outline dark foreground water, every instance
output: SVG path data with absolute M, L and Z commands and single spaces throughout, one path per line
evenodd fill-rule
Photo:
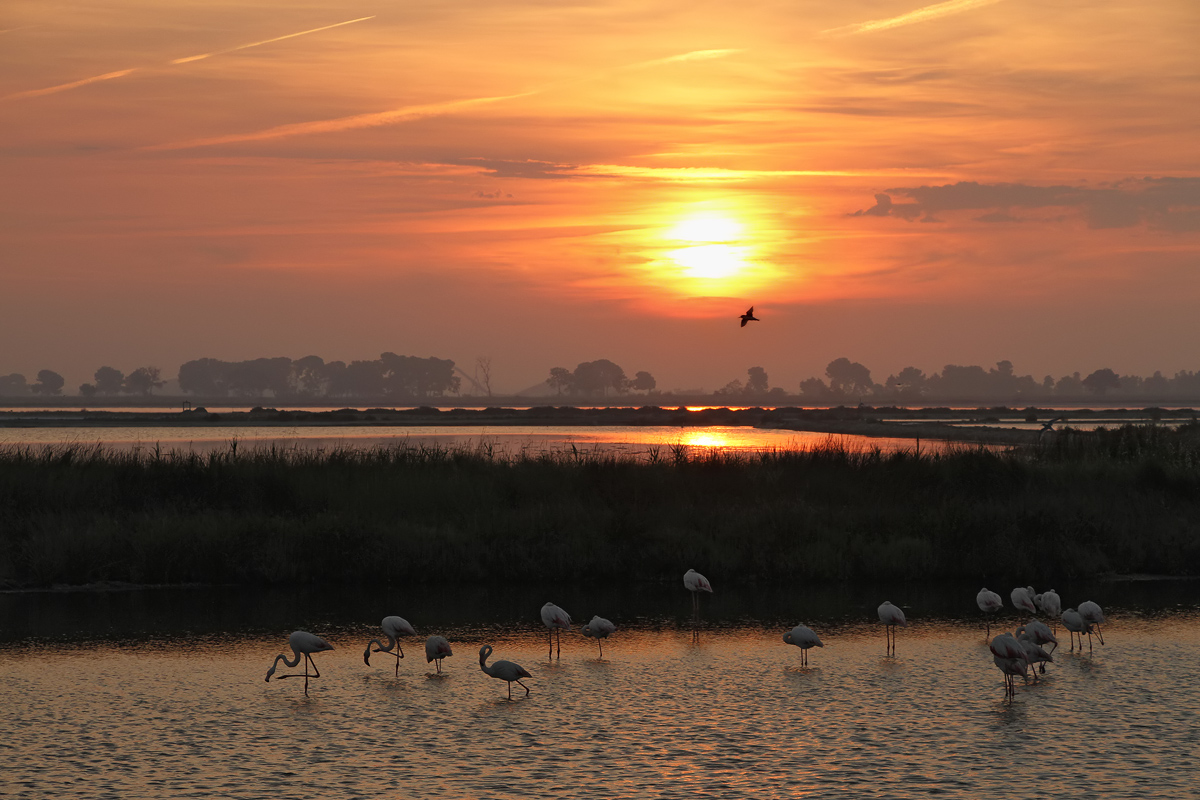
M 705 601 L 702 622 L 693 629 L 683 586 L 483 589 L 452 588 L 264 591 L 205 589 L 0 594 L 0 678 L 2 795 L 16 797 L 692 797 L 1194 797 L 1200 780 L 1200 583 L 1089 583 L 1056 587 L 1067 603 L 1096 599 L 1110 613 L 1103 647 L 1059 655 L 1042 681 L 1006 700 L 973 605 L 976 586 L 721 587 Z M 321 672 L 305 698 L 301 681 L 265 682 L 262 677 L 294 627 L 324 635 L 338 649 L 315 657 Z M 545 600 L 557 601 L 582 622 L 599 612 L 619 625 L 599 661 L 594 643 L 573 630 L 563 637 L 562 659 L 550 663 L 537 611 Z M 419 630 L 394 676 L 395 660 L 377 654 L 366 667 L 361 656 L 382 615 L 405 615 Z M 529 697 L 480 672 L 477 651 L 484 642 L 531 672 Z M 896 658 L 887 657 L 873 608 L 885 598 L 905 607 L 911 625 L 899 632 Z M 781 636 L 798 621 L 811 625 L 825 640 L 805 669 Z M 422 639 L 433 632 L 448 636 L 455 650 L 439 677 L 423 658 Z

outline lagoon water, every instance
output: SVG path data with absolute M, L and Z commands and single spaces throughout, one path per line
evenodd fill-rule
M 1200 781 L 1200 615 L 1196 581 L 1164 584 L 1112 583 L 1057 587 L 1067 602 L 1096 598 L 1109 613 L 1105 645 L 1081 653 L 1062 650 L 1042 681 L 1006 700 L 974 608 L 974 587 L 731 587 L 705 599 L 702 622 L 693 631 L 683 586 L 518 588 L 193 589 L 0 594 L 0 702 L 4 706 L 3 795 L 14 797 L 629 797 L 1012 797 L 1174 798 L 1194 796 Z M 321 672 L 305 698 L 301 681 L 262 680 L 293 626 L 323 634 L 338 649 L 315 657 Z M 561 660 L 549 661 L 537 608 L 551 598 L 584 621 L 597 612 L 619 625 L 598 661 L 594 642 L 573 631 L 564 636 Z M 394 659 L 379 653 L 365 666 L 362 648 L 379 632 L 374 620 L 392 612 L 408 617 L 422 637 L 407 642 L 397 678 Z M 531 671 L 529 696 L 481 673 L 476 652 L 484 642 Z M 906 608 L 911 625 L 899 633 L 896 658 L 887 658 L 873 607 L 886 596 Z M 780 637 L 799 620 L 817 629 L 827 646 L 813 650 L 807 670 Z M 455 649 L 440 678 L 424 660 L 421 639 L 429 633 L 445 634 Z

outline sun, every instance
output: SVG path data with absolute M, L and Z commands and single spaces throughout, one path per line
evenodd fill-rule
M 689 217 L 679 222 L 667 232 L 665 238 L 684 245 L 668 252 L 668 257 L 683 269 L 683 273 L 686 277 L 699 279 L 718 280 L 737 276 L 747 268 L 748 248 L 742 244 L 743 226 L 733 218 L 712 214 L 702 214 Z

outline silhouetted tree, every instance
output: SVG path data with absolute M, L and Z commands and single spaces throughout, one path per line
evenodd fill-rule
M 492 397 L 491 380 L 491 372 L 492 358 L 489 356 L 480 356 L 476 358 L 477 371 L 480 377 L 480 382 L 484 388 L 488 397 Z
M 644 391 L 648 393 L 656 389 L 656 381 L 650 373 L 645 371 L 640 371 L 635 374 L 634 379 L 629 383 L 630 388 L 639 391 Z
M 627 391 L 628 381 L 622 369 L 617 365 L 606 359 L 602 359 L 592 362 L 584 362 L 578 365 L 573 374 L 573 380 L 571 386 L 573 392 L 585 395 L 593 395 L 600 394 L 607 397 L 610 388 L 619 394 Z
M 811 377 L 802 381 L 799 386 L 801 394 L 806 400 L 815 403 L 823 403 L 832 400 L 832 394 L 828 385 L 822 379 L 815 377 Z
M 1082 380 L 1082 384 L 1083 388 L 1092 393 L 1100 396 L 1104 396 L 1108 390 L 1121 387 L 1121 381 L 1114 371 L 1108 368 L 1104 368 L 1095 371 Z
M 114 368 L 107 366 L 103 366 L 94 372 L 94 387 L 96 392 L 100 394 L 109 395 L 118 394 L 122 389 L 124 385 L 125 377 L 122 372 Z
M 304 395 L 318 395 L 323 393 L 327 379 L 324 373 L 325 361 L 316 355 L 311 355 L 292 361 L 290 383 L 297 393 Z
M 97 395 L 97 387 L 90 383 L 84 383 L 79 386 L 78 390 L 80 396 L 87 398 Z
M 36 394 L 47 395 L 59 395 L 65 383 L 65 379 L 56 372 L 49 370 L 40 370 L 37 376 L 37 382 L 30 387 L 31 391 Z
M 30 393 L 30 388 L 24 375 L 15 373 L 4 376 L 0 376 L 0 396 L 13 397 L 25 396 Z
M 125 378 L 124 383 L 125 389 L 131 393 L 140 394 L 148 397 L 154 389 L 163 387 L 164 383 L 160 378 L 160 370 L 156 367 L 141 367 L 136 369 Z
M 454 361 L 435 357 L 423 358 L 412 356 L 402 356 L 389 352 L 382 354 L 378 364 L 383 389 L 389 396 L 411 398 L 442 396 L 447 393 L 458 393 L 462 380 L 454 374 Z
M 1059 379 L 1055 385 L 1055 395 L 1060 397 L 1071 398 L 1079 398 L 1083 393 L 1083 386 L 1079 371 L 1070 376 L 1065 376 Z
M 871 378 L 869 369 L 860 363 L 851 361 L 843 357 L 830 362 L 826 369 L 826 375 L 830 381 L 829 387 L 833 393 L 849 396 L 864 396 L 872 392 L 875 386 Z
M 1168 394 L 1170 385 L 1170 381 L 1159 371 L 1155 371 L 1152 376 L 1146 379 L 1143 383 L 1143 392 L 1153 398 L 1165 398 Z
M 752 367 L 748 369 L 748 377 L 744 387 L 745 393 L 749 395 L 761 395 L 766 394 L 769 390 L 768 376 L 765 370 L 761 367 Z
M 178 376 L 181 391 L 202 396 L 220 397 L 227 395 L 231 388 L 230 373 L 230 364 L 216 359 L 203 358 L 186 362 L 180 366 Z
M 732 396 L 742 396 L 745 392 L 745 385 L 738 379 L 734 379 L 721 388 L 714 391 L 712 395 L 725 397 Z
M 570 370 L 562 367 L 555 367 L 550 369 L 550 377 L 545 381 L 551 388 L 555 389 L 557 394 L 561 395 L 571 390 L 573 381 L 573 376 Z

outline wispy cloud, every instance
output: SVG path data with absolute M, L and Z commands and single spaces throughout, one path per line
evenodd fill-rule
M 622 70 L 633 70 L 679 62 L 716 59 L 731 56 L 744 51 L 740 49 L 710 49 L 693 51 L 657 59 L 634 63 L 620 68 Z
M 923 7 L 894 17 L 863 22 L 826 30 L 821 33 L 826 36 L 842 36 L 879 31 L 927 21 L 967 11 L 1001 2 L 1001 0 L 945 0 L 947 1 Z
M 254 132 L 198 139 L 151 146 L 142 149 L 154 151 L 187 149 L 217 145 L 270 140 L 300 135 L 335 132 L 387 125 L 417 119 L 454 113 L 475 107 L 530 96 L 534 91 L 509 95 L 466 99 L 441 103 L 411 106 L 380 112 L 368 113 L 332 119 L 288 124 Z
M 200 60 L 215 56 L 255 47 L 292 38 L 306 35 L 376 18 L 372 15 L 299 32 L 208 53 L 176 59 L 169 63 L 177 65 Z
M 141 68 L 134 68 L 116 71 L 50 87 L 19 92 L 0 97 L 0 102 L 4 101 L 48 95 L 81 87 L 90 84 L 122 77 L 137 71 Z M 372 15 L 317 28 L 242 45 L 222 50 L 173 60 L 167 63 L 177 65 L 205 59 L 211 57 L 314 33 L 375 18 Z
M 139 70 L 137 67 L 123 70 L 116 71 L 50 87 L 19 92 L 0 97 L 0 101 L 4 101 L 25 98 L 35 97 L 52 94 L 73 89 L 90 84 L 122 77 Z

